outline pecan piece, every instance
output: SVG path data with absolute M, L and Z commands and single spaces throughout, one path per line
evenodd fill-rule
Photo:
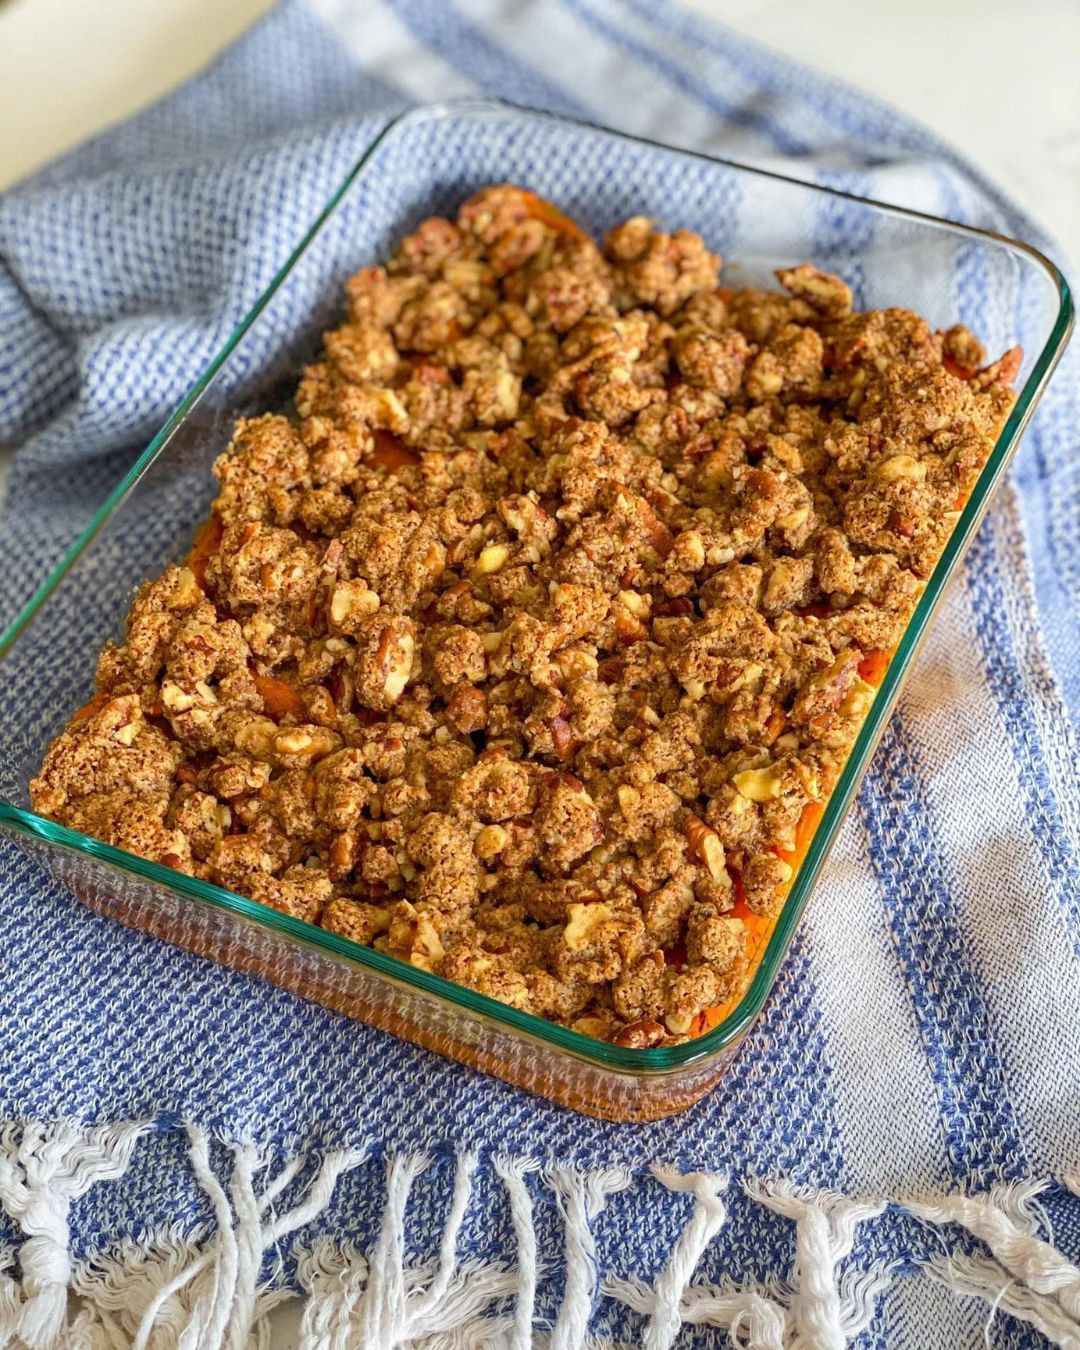
M 693 853 L 706 867 L 713 881 L 719 883 L 727 879 L 725 851 L 717 833 L 708 826 L 698 816 L 690 815 L 683 826 L 684 834 Z
M 654 1021 L 642 1020 L 626 1026 L 612 1038 L 614 1044 L 623 1048 L 640 1049 L 652 1048 L 660 1044 L 666 1033 L 663 1025 Z

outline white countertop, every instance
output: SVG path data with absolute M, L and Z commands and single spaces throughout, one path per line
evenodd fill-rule
M 863 86 L 944 134 L 1040 219 L 1062 243 L 1066 254 L 1080 260 L 1080 5 L 1074 0 L 1041 0 L 1025 6 L 1009 0 L 951 4 L 936 0 L 910 0 L 899 6 L 870 5 L 857 0 L 687 0 L 694 7 L 783 52 Z M 27 0 L 0 0 L 0 188 L 88 135 L 125 116 L 186 79 L 271 5 L 271 0 Z

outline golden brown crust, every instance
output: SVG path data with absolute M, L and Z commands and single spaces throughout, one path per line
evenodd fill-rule
M 801 846 L 800 828 L 832 789 L 881 675 L 1009 407 L 1016 355 L 983 369 L 980 344 L 961 327 L 936 335 L 910 311 L 853 312 L 848 286 L 806 264 L 777 273 L 786 293 L 718 290 L 719 259 L 691 232 L 662 233 L 640 216 L 613 228 L 601 249 L 555 209 L 518 188 L 480 191 L 453 220 L 423 221 L 389 262 L 350 279 L 347 317 L 300 379 L 294 419 L 276 414 L 241 421 L 216 467 L 221 493 L 190 561 L 146 585 L 132 603 L 125 640 L 102 653 L 96 698 L 51 746 L 32 788 L 34 807 L 58 821 L 232 889 L 521 1008 L 624 1045 L 650 1046 L 699 1031 L 703 1012 L 737 995 L 748 973 L 748 925 L 778 909 Z

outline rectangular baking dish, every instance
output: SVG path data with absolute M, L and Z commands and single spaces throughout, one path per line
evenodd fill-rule
M 769 994 L 798 922 L 935 609 L 956 569 L 1069 335 L 1072 311 L 1065 281 L 1046 258 L 1022 243 L 729 162 L 683 152 L 558 117 L 487 101 L 426 107 L 400 116 L 377 137 L 273 282 L 61 563 L 0 639 L 10 713 L 0 728 L 0 830 L 42 861 L 80 900 L 102 913 L 586 1113 L 621 1121 L 655 1119 L 687 1108 L 718 1081 Z M 48 743 L 91 690 L 97 653 L 118 628 L 137 585 L 185 555 L 215 493 L 210 465 L 227 443 L 236 416 L 286 404 L 297 373 L 340 308 L 343 282 L 355 269 L 388 257 L 398 239 L 428 213 L 450 213 L 480 185 L 514 181 L 550 198 L 595 233 L 632 214 L 651 214 L 666 228 L 690 227 L 729 260 L 724 284 L 771 285 L 773 268 L 806 260 L 842 275 L 854 288 L 857 308 L 912 307 L 937 327 L 966 322 L 995 356 L 1019 342 L 1025 350 L 1017 401 L 888 671 L 779 916 L 759 940 L 755 972 L 742 998 L 710 1032 L 679 1046 L 637 1051 L 583 1037 L 254 902 L 63 828 L 28 809 L 28 785 Z

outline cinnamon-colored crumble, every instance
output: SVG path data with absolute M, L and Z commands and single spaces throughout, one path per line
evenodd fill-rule
M 101 654 L 97 694 L 53 743 L 31 788 L 34 809 L 77 830 L 233 890 L 517 1007 L 625 1046 L 651 1047 L 691 1036 L 746 983 L 748 922 L 775 913 L 916 601 L 1010 408 L 1019 352 L 986 367 L 980 343 L 962 327 L 936 333 L 906 309 L 854 313 L 848 286 L 807 264 L 777 272 L 783 292 L 719 288 L 719 258 L 688 230 L 667 234 L 640 216 L 611 229 L 601 248 L 553 207 L 515 186 L 482 190 L 452 220 L 425 219 L 385 267 L 366 267 L 347 282 L 347 317 L 300 379 L 293 412 L 243 420 L 215 466 L 221 493 L 189 559 L 140 589 L 123 640 Z

